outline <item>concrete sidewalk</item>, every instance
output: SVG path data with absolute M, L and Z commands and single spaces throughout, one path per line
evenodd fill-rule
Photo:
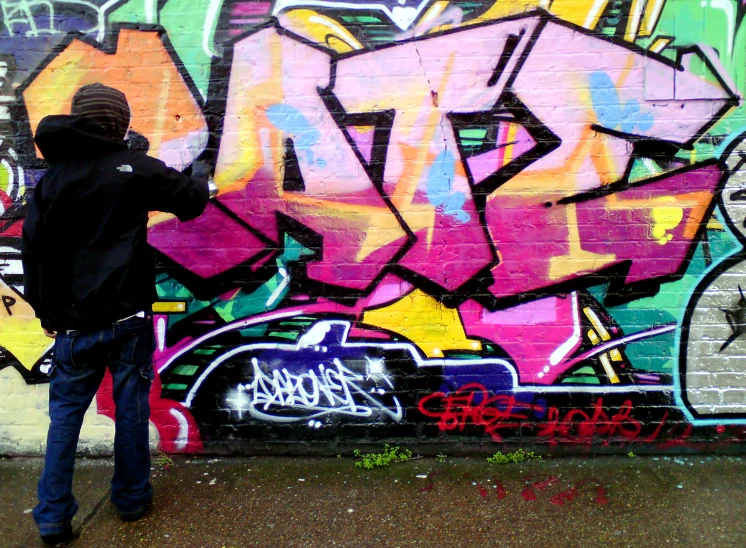
M 173 458 L 173 465 L 154 464 L 153 480 L 156 496 L 152 513 L 136 524 L 122 524 L 108 499 L 108 481 L 112 471 L 112 460 L 79 460 L 74 487 L 81 507 L 73 526 L 82 532 L 74 547 L 136 546 L 141 547 L 350 546 L 603 546 L 745 546 L 746 538 L 746 459 L 734 457 L 640 457 L 548 458 L 540 462 L 500 465 L 489 464 L 483 459 L 418 459 L 376 470 L 356 470 L 353 458 L 329 459 L 291 458 Z M 0 459 L 0 547 L 41 547 L 30 512 L 35 503 L 35 484 L 42 464 L 39 459 Z

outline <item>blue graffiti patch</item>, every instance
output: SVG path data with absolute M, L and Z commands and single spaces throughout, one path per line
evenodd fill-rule
M 306 153 L 306 161 L 310 164 L 314 164 L 314 156 L 311 147 L 319 141 L 321 135 L 319 131 L 311 125 L 302 113 L 293 107 L 285 104 L 275 104 L 266 109 L 266 115 L 270 123 L 279 129 L 291 135 L 293 139 L 297 151 Z M 320 167 L 325 167 L 326 161 L 318 157 L 315 163 Z
M 467 200 L 463 192 L 452 191 L 451 186 L 455 176 L 455 158 L 451 152 L 445 150 L 436 157 L 428 173 L 427 192 L 428 199 L 433 206 L 442 208 L 445 214 L 454 217 L 461 223 L 467 223 L 470 219 L 470 215 L 462 209 Z
M 620 98 L 616 87 L 610 76 L 605 72 L 597 71 L 590 74 L 590 88 L 592 102 L 599 124 L 610 129 L 616 129 L 620 127 L 622 132 L 629 133 L 634 133 L 636 128 L 640 131 L 645 131 L 651 127 L 654 121 L 653 117 L 650 113 L 641 111 L 641 106 L 637 100 L 631 99 L 623 104 Z

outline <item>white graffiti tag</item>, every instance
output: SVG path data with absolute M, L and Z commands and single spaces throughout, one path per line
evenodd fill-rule
M 37 36 L 45 34 L 56 34 L 64 31 L 56 28 L 56 23 L 60 16 L 60 8 L 82 11 L 90 11 L 94 13 L 97 21 L 92 27 L 79 30 L 85 34 L 91 34 L 96 33 L 96 38 L 99 42 L 104 39 L 106 27 L 105 23 L 109 10 L 120 4 L 120 0 L 107 0 L 101 7 L 92 1 L 80 0 L 0 0 L 0 9 L 2 13 L 2 22 L 10 37 L 19 34 L 17 27 L 19 27 L 26 36 Z
M 377 398 L 389 392 L 377 384 L 381 381 L 393 390 L 393 385 L 386 375 L 373 370 L 366 376 L 346 368 L 337 357 L 333 359 L 334 368 L 319 364 L 317 368 L 301 374 L 290 373 L 286 368 L 273 370 L 271 375 L 263 371 L 257 359 L 252 357 L 253 377 L 252 383 L 240 384 L 226 397 L 226 402 L 242 419 L 245 412 L 258 419 L 275 422 L 292 422 L 316 418 L 332 414 L 356 417 L 371 417 L 378 412 L 397 422 L 403 418 L 403 410 L 397 398 L 392 396 L 394 411 Z M 362 387 L 361 382 L 375 380 L 377 385 L 368 390 Z M 288 410 L 299 412 L 288 414 Z

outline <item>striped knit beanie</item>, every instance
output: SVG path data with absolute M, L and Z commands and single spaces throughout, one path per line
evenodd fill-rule
M 121 91 L 98 83 L 94 83 L 80 88 L 73 97 L 71 114 L 84 116 L 97 122 L 104 128 L 106 136 L 115 140 L 123 140 L 129 127 L 131 114 L 126 97 Z

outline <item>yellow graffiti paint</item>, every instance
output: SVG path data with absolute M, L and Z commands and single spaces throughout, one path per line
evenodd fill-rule
M 485 12 L 471 20 L 465 21 L 458 25 L 447 24 L 434 27 L 428 32 L 435 33 L 457 27 L 461 28 L 476 24 L 498 20 L 512 15 L 516 15 L 525 12 L 538 8 L 549 10 L 553 4 L 552 0 L 498 0 L 492 5 Z M 433 21 L 445 8 L 448 3 L 442 2 L 435 3 L 430 11 L 426 12 L 420 20 L 420 24 L 424 23 L 428 20 Z M 440 9 L 434 17 L 430 12 L 436 9 Z M 444 4 L 442 7 L 438 4 Z M 555 3 L 559 0 L 554 0 Z
M 418 21 L 413 30 L 413 34 L 416 36 L 426 33 L 431 29 L 434 23 L 443 12 L 445 11 L 449 4 L 449 1 L 441 0 L 433 3 L 423 14 Z
M 636 38 L 642 21 L 643 11 L 647 0 L 633 0 L 630 9 L 627 21 L 627 24 L 624 37 L 626 41 L 634 41 Z
M 642 17 L 642 23 L 638 35 L 641 36 L 650 36 L 653 32 L 657 24 L 666 1 L 667 0 L 648 0 L 646 4 L 644 13 Z
M 600 269 L 616 260 L 616 254 L 600 254 L 585 250 L 582 247 L 577 216 L 576 204 L 572 203 L 566 207 L 568 235 L 568 254 L 552 257 L 549 264 L 549 278 L 554 279 L 559 279 L 585 271 L 594 271 Z
M 611 339 L 610 335 L 598 316 L 590 307 L 586 307 L 582 310 L 600 336 L 602 340 L 607 341 Z
M 0 164 L 0 189 L 4 192 L 8 192 L 9 184 L 10 180 L 12 176 L 8 169 L 5 165 Z
M 599 356 L 599 357 L 603 367 L 609 379 L 610 383 L 615 384 L 619 383 L 620 381 L 618 377 L 614 371 L 612 366 L 606 353 Z
M 481 15 L 457 25 L 451 24 L 440 25 L 430 29 L 428 33 L 436 33 L 457 27 L 461 28 L 476 24 L 493 21 L 539 8 L 545 9 L 555 16 L 590 30 L 596 29 L 600 19 L 609 4 L 609 0 L 498 0 Z M 625 17 L 627 21 L 624 37 L 627 41 L 634 42 L 638 36 L 649 36 L 654 29 L 666 0 L 633 0 Z M 448 2 L 436 2 L 422 17 L 415 30 L 416 34 L 435 20 L 447 8 Z
M 339 53 L 346 53 L 351 51 L 363 49 L 362 44 L 345 28 L 335 20 L 310 9 L 294 9 L 281 14 L 278 18 L 282 26 L 311 41 L 330 48 Z
M 724 227 L 715 217 L 711 217 L 708 221 L 706 226 L 707 230 L 722 231 L 726 230 L 725 229 Z
M 479 351 L 482 347 L 480 341 L 467 338 L 457 310 L 443 305 L 433 298 L 420 290 L 416 289 L 396 302 L 383 308 L 366 311 L 361 319 L 363 323 L 388 330 L 400 334 L 416 344 L 425 355 L 432 358 L 443 357 L 443 350 L 464 350 Z
M 554 0 L 551 5 L 549 12 L 567 21 L 584 27 L 588 29 L 594 29 L 608 4 L 608 0 Z
M 655 209 L 675 208 L 680 209 L 689 209 L 689 213 L 684 222 L 683 238 L 693 239 L 702 223 L 706 212 L 711 200 L 711 195 L 707 192 L 696 192 L 675 196 L 663 196 L 654 198 L 638 199 L 620 199 L 614 194 L 607 196 L 606 205 L 607 210 L 624 209 L 637 209 L 650 208 L 651 212 Z
M 503 165 L 507 165 L 512 159 L 513 152 L 514 146 L 512 143 L 515 141 L 517 132 L 519 127 L 519 124 L 510 123 L 508 127 L 507 143 L 510 143 L 505 147 L 504 154 Z
M 158 301 L 153 303 L 152 308 L 153 313 L 181 313 L 186 312 L 186 302 L 182 301 Z
M 668 37 L 661 37 L 655 39 L 652 43 L 648 49 L 655 53 L 660 53 L 670 45 L 672 41 L 672 39 Z
M 367 228 L 363 230 L 365 235 L 355 259 L 359 262 L 364 261 L 369 255 L 390 244 L 404 237 L 401 233 L 401 226 L 396 218 L 389 214 L 389 210 L 384 210 L 378 213 L 373 213 L 367 220 Z M 416 228 L 426 227 L 434 224 L 434 208 L 429 208 L 433 212 L 428 216 L 423 217 L 419 223 L 408 222 L 408 226 Z M 412 219 L 411 213 L 406 220 Z
M 474 20 L 468 22 L 472 23 L 476 23 L 495 20 L 541 7 L 544 7 L 545 2 L 541 0 L 513 0 L 509 1 L 501 0 L 497 0 L 488 10 Z
M 362 134 L 366 134 L 370 132 L 375 131 L 375 126 L 352 126 L 352 127 L 357 133 Z
M 49 349 L 53 344 L 51 339 L 45 336 L 39 320 L 35 316 L 33 309 L 21 296 L 0 279 L 0 297 L 2 301 L 0 308 L 0 345 L 13 355 L 29 371 Z
M 664 245 L 673 239 L 673 234 L 667 231 L 675 229 L 679 225 L 683 218 L 683 209 L 679 207 L 656 207 L 652 209 L 652 215 L 654 224 L 651 228 L 652 237 L 656 239 L 660 245 Z

